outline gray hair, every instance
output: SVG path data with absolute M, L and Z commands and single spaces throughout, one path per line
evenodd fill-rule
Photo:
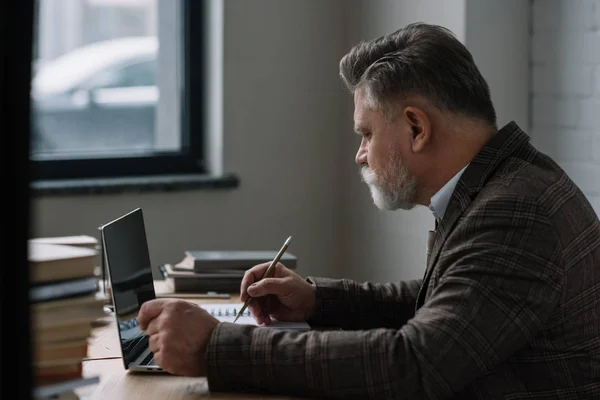
M 411 95 L 421 95 L 438 108 L 482 120 L 491 126 L 496 127 L 496 113 L 491 100 L 489 87 L 475 63 L 470 52 L 455 36 L 451 31 L 443 27 L 418 22 L 410 24 L 396 31 L 373 40 L 357 44 L 340 61 L 340 76 L 351 93 L 364 86 L 370 106 L 383 112 L 388 119 L 393 119 L 392 100 L 401 100 Z

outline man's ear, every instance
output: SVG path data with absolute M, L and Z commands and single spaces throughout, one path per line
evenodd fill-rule
M 422 152 L 429 143 L 431 139 L 431 123 L 426 113 L 420 108 L 412 106 L 409 106 L 404 109 L 404 117 L 411 131 L 410 139 L 412 151 L 416 153 Z

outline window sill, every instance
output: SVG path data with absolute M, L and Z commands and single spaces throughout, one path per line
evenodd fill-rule
M 42 180 L 31 182 L 30 189 L 33 196 L 62 195 L 83 195 L 106 194 L 133 192 L 137 193 L 144 192 L 167 192 L 202 189 L 231 189 L 239 187 L 239 178 L 234 174 L 218 176 L 214 176 L 199 174 L 185 174 L 182 175 L 142 176 L 138 177 L 106 178 L 72 179 L 66 180 Z

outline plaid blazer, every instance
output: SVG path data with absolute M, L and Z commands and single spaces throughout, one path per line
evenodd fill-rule
M 210 391 L 236 391 L 270 393 L 305 397 L 373 399 L 600 399 L 600 224 L 596 214 L 582 193 L 557 164 L 530 145 L 528 136 L 512 121 L 501 129 L 472 161 L 459 180 L 444 216 L 437 228 L 423 280 L 383 284 L 377 284 L 309 277 L 317 289 L 317 309 L 311 324 L 339 327 L 343 330 L 299 332 L 284 332 L 263 328 L 222 323 L 213 332 L 207 350 L 207 378 Z

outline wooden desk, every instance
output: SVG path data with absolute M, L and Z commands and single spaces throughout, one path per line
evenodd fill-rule
M 293 399 L 292 397 L 270 396 L 251 396 L 240 394 L 211 394 L 208 390 L 206 378 L 194 378 L 173 376 L 165 374 L 143 373 L 128 372 L 124 367 L 120 350 L 118 333 L 114 315 L 110 314 L 102 320 L 102 326 L 94 328 L 94 336 L 90 341 L 89 356 L 83 363 L 83 376 L 99 376 L 101 383 L 78 389 L 76 393 L 90 400 L 100 400 L 167 399 L 178 400 L 205 398 L 224 399 Z M 239 294 L 233 294 L 230 299 L 185 299 L 188 301 L 205 304 L 219 302 L 239 302 Z M 168 281 L 155 281 L 155 288 L 157 293 L 173 293 Z

